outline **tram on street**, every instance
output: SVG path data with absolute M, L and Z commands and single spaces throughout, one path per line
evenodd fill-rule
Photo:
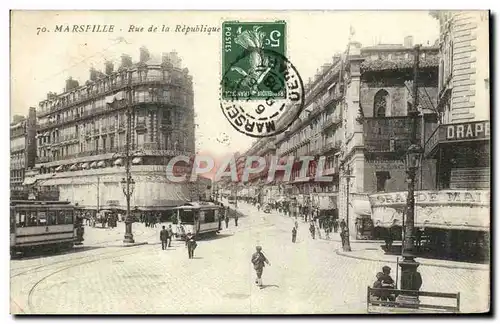
M 196 236 L 202 234 L 216 234 L 219 230 L 220 206 L 217 205 L 211 202 L 190 202 L 175 208 L 175 215 L 174 224 L 176 224 L 173 231 L 176 238 L 185 238 L 187 233 L 191 233 Z
M 19 200 L 10 200 L 10 247 L 11 255 L 31 249 L 44 247 L 65 248 L 72 248 L 75 243 L 81 243 L 78 239 L 78 232 L 81 226 L 77 224 L 74 206 L 68 202 L 62 201 Z

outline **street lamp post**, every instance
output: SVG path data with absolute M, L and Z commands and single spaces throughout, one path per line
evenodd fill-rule
M 344 175 L 343 176 L 346 180 L 347 181 L 346 188 L 346 227 L 344 231 L 340 234 L 343 236 L 342 243 L 343 251 L 347 252 L 351 252 L 352 250 L 350 244 L 349 223 L 349 217 L 350 195 L 350 179 L 355 177 L 350 174 L 350 167 L 348 166 L 346 171 Z
M 130 171 L 130 156 L 131 128 L 132 107 L 131 96 L 131 92 L 129 91 L 128 105 L 126 113 L 127 119 L 126 145 L 125 152 L 125 169 L 126 177 L 122 179 L 121 184 L 123 192 L 126 198 L 126 209 L 125 225 L 126 225 L 123 243 L 134 243 L 133 235 L 132 230 L 132 226 L 133 220 L 130 214 L 130 199 L 134 189 L 135 185 L 135 181 L 132 179 Z
M 418 307 L 419 302 L 418 295 L 418 291 L 422 284 L 422 279 L 420 273 L 416 271 L 419 263 L 415 261 L 414 248 L 415 199 L 414 197 L 416 172 L 420 166 L 420 163 L 423 150 L 416 140 L 416 124 L 418 113 L 418 83 L 419 49 L 419 44 L 415 48 L 415 53 L 413 91 L 413 105 L 412 110 L 407 113 L 411 118 L 410 144 L 405 157 L 405 164 L 408 176 L 408 189 L 407 204 L 403 249 L 403 260 L 399 264 L 401 268 L 401 289 L 406 291 L 397 297 L 396 302 L 410 306 Z

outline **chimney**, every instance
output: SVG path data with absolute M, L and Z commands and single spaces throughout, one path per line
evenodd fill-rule
M 69 77 L 66 81 L 66 85 L 64 91 L 66 92 L 71 90 L 79 86 L 79 84 L 77 80 L 73 80 L 72 77 Z
M 105 74 L 108 75 L 112 74 L 114 69 L 114 66 L 112 62 L 110 61 L 106 61 L 105 64 Z
M 90 70 L 90 78 L 88 78 L 92 81 L 98 80 L 97 79 L 97 75 L 98 77 L 97 70 L 93 67 L 91 67 Z
M 126 68 L 132 66 L 132 60 L 131 56 L 126 54 L 122 54 L 121 59 L 121 68 Z
M 404 46 L 407 47 L 413 47 L 413 36 L 406 36 L 404 39 Z
M 148 50 L 145 46 L 142 46 L 140 49 L 140 58 L 139 60 L 142 64 L 150 59 L 150 54 Z

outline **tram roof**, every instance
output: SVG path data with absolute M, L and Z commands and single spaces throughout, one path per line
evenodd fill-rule
M 219 206 L 211 202 L 205 202 L 202 201 L 198 202 L 193 202 L 185 203 L 184 205 L 176 207 L 176 209 L 192 209 L 211 208 L 219 208 Z

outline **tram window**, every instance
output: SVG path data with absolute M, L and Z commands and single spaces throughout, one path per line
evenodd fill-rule
M 47 212 L 45 211 L 38 211 L 38 226 L 47 226 Z
M 65 224 L 65 212 L 64 210 L 61 210 L 57 211 L 57 224 L 61 225 L 64 224 Z
M 73 218 L 73 211 L 69 210 L 65 211 L 65 224 L 72 224 L 74 223 Z
M 47 225 L 55 225 L 57 224 L 56 213 L 53 211 L 48 211 L 47 221 Z
M 181 210 L 180 213 L 180 217 L 181 223 L 194 223 L 194 211 L 190 210 Z
M 213 210 L 207 210 L 209 211 L 205 211 L 205 221 L 206 223 L 215 222 L 215 211 Z
M 35 211 L 28 211 L 26 215 L 26 226 L 28 227 L 33 226 L 37 226 L 37 212 Z
M 16 226 L 19 227 L 25 227 L 26 225 L 26 211 L 18 211 L 16 214 Z
M 15 215 L 14 210 L 11 209 L 10 212 L 10 233 L 15 233 L 16 222 L 16 218 Z

